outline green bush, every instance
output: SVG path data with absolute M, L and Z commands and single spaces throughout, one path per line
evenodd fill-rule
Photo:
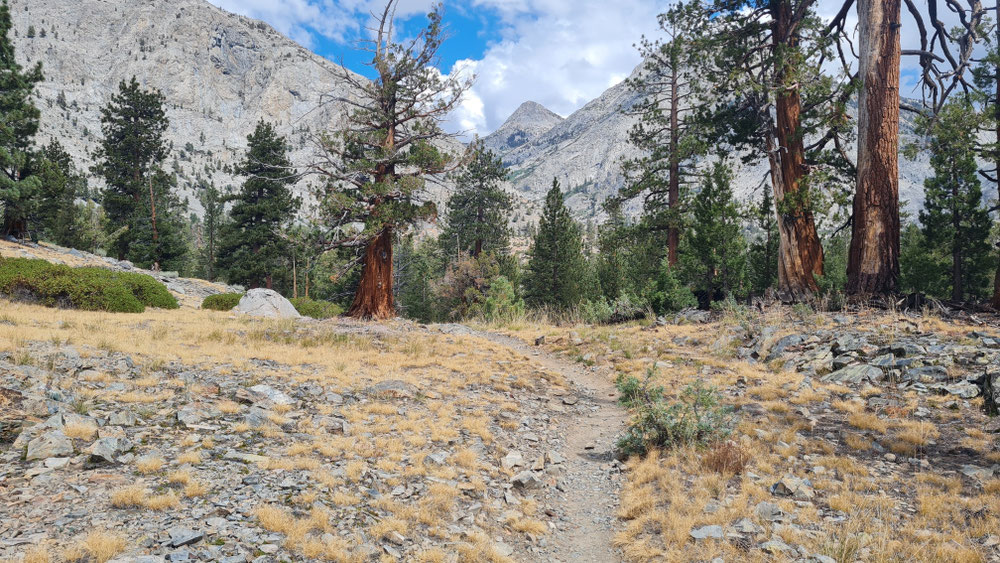
M 343 308 L 339 305 L 335 303 L 303 297 L 304 298 L 295 298 L 290 300 L 292 304 L 301 315 L 317 319 L 326 319 L 338 316 L 343 313 Z
M 486 293 L 485 300 L 480 306 L 481 316 L 488 322 L 512 322 L 523 317 L 525 313 L 525 303 L 518 295 L 513 285 L 506 276 L 501 275 L 494 279 Z
M 678 402 L 668 402 L 664 396 L 664 388 L 650 384 L 654 373 L 651 369 L 645 380 L 620 374 L 615 382 L 620 393 L 619 403 L 633 412 L 633 417 L 624 435 L 618 442 L 619 451 L 626 455 L 645 455 L 650 449 L 667 448 L 689 444 L 701 446 L 723 439 L 732 431 L 734 420 L 731 408 L 720 405 L 720 394 L 713 388 L 707 387 L 699 380 L 683 389 Z
M 180 306 L 164 285 L 147 275 L 132 273 L 123 273 L 95 267 L 72 268 L 68 266 L 52 264 L 43 260 L 18 258 L 0 259 L 0 293 L 12 299 L 34 302 L 47 306 L 114 312 L 143 312 L 146 306 L 170 309 L 175 309 Z
M 217 294 L 206 297 L 201 304 L 201 308 L 204 309 L 219 311 L 229 311 L 236 307 L 244 294 L 240 293 L 224 293 L 222 294 Z

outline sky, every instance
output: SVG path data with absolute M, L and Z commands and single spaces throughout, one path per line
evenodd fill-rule
M 670 0 L 445 0 L 444 20 L 449 36 L 441 48 L 438 69 L 443 73 L 475 73 L 477 80 L 445 127 L 464 136 L 485 135 L 496 129 L 523 101 L 534 101 L 565 117 L 628 76 L 641 60 L 635 45 L 642 37 L 659 38 L 656 16 L 670 5 Z M 365 35 L 371 12 L 382 8 L 385 0 L 208 0 L 226 10 L 268 22 L 280 32 L 313 51 L 362 74 L 368 74 L 364 63 L 371 57 L 356 49 Z M 400 0 L 396 14 L 399 37 L 411 37 L 421 30 L 434 0 Z M 901 95 L 919 98 L 920 91 L 915 86 L 918 75 L 915 57 L 903 57 Z M 904 49 L 918 47 L 918 39 L 910 16 L 904 13 L 902 42 Z M 844 0 L 818 0 L 817 9 L 821 17 L 833 17 Z M 848 19 L 850 29 L 857 21 L 853 8 Z

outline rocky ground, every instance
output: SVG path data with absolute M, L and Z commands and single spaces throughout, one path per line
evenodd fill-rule
M 618 515 L 624 523 L 615 540 L 628 561 L 1000 561 L 1000 464 L 996 435 L 1000 422 L 984 414 L 984 403 L 993 400 L 1000 371 L 1000 332 L 996 318 L 969 316 L 954 321 L 923 313 L 815 314 L 805 308 L 777 308 L 763 313 L 738 307 L 724 316 L 695 313 L 649 327 L 550 328 L 543 331 L 546 350 L 608 372 L 650 377 L 675 395 L 696 379 L 718 388 L 724 403 L 734 406 L 737 423 L 728 444 L 664 451 L 628 462 Z M 537 327 L 523 326 L 512 331 L 526 341 L 540 335 Z M 736 459 L 735 468 L 718 462 Z
M 578 436 L 577 423 L 602 410 L 592 390 L 567 380 L 584 370 L 569 362 L 546 363 L 524 346 L 457 326 L 422 327 L 401 321 L 378 325 L 336 321 L 268 321 L 188 308 L 124 315 L 58 310 L 0 301 L 0 560 L 27 561 L 369 561 L 568 561 L 565 538 L 600 535 L 602 546 L 609 554 L 621 464 L 612 458 L 610 446 L 616 428 L 606 425 Z M 575 495 L 606 491 L 601 506 L 579 506 Z
M 374 324 L 341 320 L 264 320 L 185 307 L 133 315 L 60 310 L 0 301 L 0 561 L 420 561 L 1000 561 L 1000 453 L 994 433 L 1000 426 L 984 412 L 999 394 L 1000 332 L 996 318 L 969 316 L 954 320 L 927 313 L 818 314 L 801 307 L 759 311 L 736 307 L 723 314 L 687 313 L 669 321 L 608 327 L 418 325 L 402 321 Z M 619 462 L 613 445 L 629 415 L 616 404 L 615 377 L 624 374 L 653 378 L 674 398 L 694 380 L 711 384 L 735 411 L 730 439 L 703 448 L 681 447 Z

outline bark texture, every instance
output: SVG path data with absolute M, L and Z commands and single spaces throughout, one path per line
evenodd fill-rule
M 858 129 L 857 182 L 853 208 L 852 236 L 848 260 L 848 293 L 855 295 L 891 294 L 897 290 L 900 271 L 899 260 L 900 244 L 898 144 L 899 140 L 900 20 L 900 0 L 858 0 L 857 8 L 860 25 L 860 73 L 863 83 L 859 98 Z
M 347 314 L 352 318 L 378 320 L 392 318 L 395 314 L 393 291 L 393 260 L 392 229 L 387 227 L 367 243 L 362 274 L 352 305 Z
M 818 288 L 815 276 L 823 274 L 823 253 L 812 212 L 801 200 L 802 182 L 805 176 L 805 151 L 801 131 L 801 99 L 791 63 L 785 63 L 785 67 L 778 70 L 777 81 L 780 86 L 775 99 L 776 126 L 774 132 L 778 147 L 767 146 L 768 150 L 780 237 L 778 291 L 783 300 L 798 301 L 809 298 Z M 791 3 L 785 0 L 775 2 L 772 10 L 774 51 L 798 49 L 799 42 Z

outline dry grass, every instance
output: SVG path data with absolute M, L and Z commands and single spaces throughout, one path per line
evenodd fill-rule
M 144 457 L 136 460 L 136 470 L 143 474 L 148 474 L 157 472 L 164 466 L 165 460 L 160 457 Z
M 101 531 L 92 531 L 81 541 L 64 551 L 63 559 L 67 561 L 74 561 L 89 558 L 98 563 L 106 562 L 125 550 L 127 543 L 123 537 L 117 534 Z
M 63 433 L 68 437 L 72 439 L 91 440 L 97 432 L 98 429 L 96 425 L 81 423 L 74 423 L 72 424 L 68 424 L 63 427 Z
M 887 422 L 870 413 L 857 412 L 848 416 L 847 423 L 854 427 L 863 430 L 867 430 L 875 432 L 879 434 L 885 434 L 889 427 Z
M 178 456 L 177 461 L 180 464 L 188 464 L 195 465 L 201 463 L 201 453 L 196 450 L 192 451 L 185 452 Z

